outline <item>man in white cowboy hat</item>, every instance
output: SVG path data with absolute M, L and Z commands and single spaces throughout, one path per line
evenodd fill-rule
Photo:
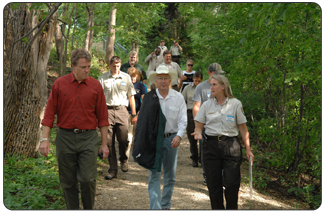
M 156 72 L 152 72 L 149 76 L 149 80 L 156 83 L 157 89 L 151 91 L 152 92 L 156 92 L 162 112 L 166 118 L 166 122 L 164 132 L 164 140 L 163 138 L 164 145 L 162 153 L 163 157 L 162 161 L 163 177 L 163 192 L 161 197 L 160 184 L 162 171 L 149 171 L 149 178 L 148 189 L 150 201 L 150 209 L 170 209 L 173 190 L 176 179 L 176 173 L 178 150 L 182 137 L 185 135 L 187 122 L 186 104 L 182 94 L 170 88 L 170 85 L 173 80 L 177 78 L 177 71 L 169 70 L 164 64 L 157 67 Z M 145 96 L 142 107 L 144 104 L 149 104 Z M 146 111 L 142 111 L 142 108 L 140 113 L 146 113 Z M 142 116 L 138 116 L 139 122 Z M 138 132 L 140 129 L 136 129 Z

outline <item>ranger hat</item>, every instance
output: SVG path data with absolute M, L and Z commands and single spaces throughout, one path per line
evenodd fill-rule
M 225 73 L 222 69 L 220 64 L 216 63 L 214 63 L 210 64 L 210 66 L 208 67 L 208 71 L 211 72 L 215 72 L 216 74 L 220 74 Z
M 166 74 L 170 75 L 170 76 L 172 80 L 172 81 L 176 79 L 177 79 L 177 72 L 174 70 L 169 71 L 169 68 L 164 65 L 159 65 L 156 70 L 155 72 L 151 72 L 149 75 L 149 78 L 150 82 L 154 82 L 155 81 L 155 77 L 158 75 L 162 74 Z

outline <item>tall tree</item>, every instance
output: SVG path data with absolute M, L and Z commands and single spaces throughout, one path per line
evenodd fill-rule
M 114 56 L 114 51 L 115 33 L 116 19 L 116 15 L 117 9 L 115 4 L 113 3 L 111 3 L 111 7 L 109 15 L 108 28 L 108 36 L 106 44 L 106 53 L 105 62 L 108 64 L 111 57 Z
M 4 42 L 7 58 L 9 65 L 9 71 L 8 75 L 4 81 L 4 153 L 8 155 L 23 155 L 27 157 L 34 156 L 38 145 L 41 131 L 40 126 L 41 115 L 45 106 L 47 97 L 46 68 L 53 42 L 53 38 L 57 19 L 56 12 L 61 4 L 60 2 L 54 5 L 47 4 L 49 11 L 47 16 L 39 9 L 39 4 L 33 5 L 29 3 L 12 3 L 5 6 L 5 33 Z
M 87 15 L 87 32 L 85 36 L 84 45 L 84 49 L 88 50 L 87 51 L 91 52 L 92 42 L 93 44 L 94 28 L 94 17 L 95 7 L 95 3 L 90 3 L 90 7 L 87 2 L 85 6 L 86 7 Z

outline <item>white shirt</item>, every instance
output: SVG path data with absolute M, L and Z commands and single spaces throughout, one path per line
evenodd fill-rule
M 215 97 L 208 100 L 202 104 L 194 120 L 199 122 L 205 124 L 205 133 L 210 136 L 226 135 L 227 136 L 238 136 L 239 132 L 238 124 L 242 124 L 247 122 L 246 118 L 243 111 L 242 103 L 238 99 L 234 98 L 227 98 L 223 105 L 219 105 Z
M 187 121 L 187 109 L 185 101 L 181 93 L 178 92 L 170 88 L 169 87 L 169 92 L 165 99 L 161 96 L 158 89 L 156 89 L 156 92 L 159 98 L 159 102 L 161 107 L 161 109 L 166 118 L 166 122 L 165 133 L 175 133 L 182 138 L 185 134 L 186 133 Z

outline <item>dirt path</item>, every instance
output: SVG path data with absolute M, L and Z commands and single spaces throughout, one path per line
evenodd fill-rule
M 110 181 L 104 179 L 104 175 L 107 173 L 108 167 L 106 163 L 102 163 L 98 164 L 99 172 L 99 179 L 97 185 L 97 192 L 95 209 L 131 209 L 138 210 L 149 209 L 149 198 L 147 189 L 148 185 L 148 179 L 149 171 L 143 168 L 132 159 L 129 163 L 129 171 L 125 173 L 119 170 L 117 178 Z M 177 178 L 172 199 L 172 205 L 171 209 L 197 209 L 195 210 L 211 209 L 210 204 L 207 187 L 203 185 L 202 171 L 202 167 L 194 168 L 191 165 L 188 137 L 184 137 L 179 148 L 178 157 L 177 174 Z M 253 189 L 253 199 L 250 198 L 248 179 L 248 163 L 245 161 L 242 165 L 241 171 L 242 177 L 241 185 L 239 195 L 239 209 L 264 209 L 268 210 L 283 209 L 305 209 L 301 204 L 294 200 L 284 200 L 267 195 L 260 194 L 257 190 Z

